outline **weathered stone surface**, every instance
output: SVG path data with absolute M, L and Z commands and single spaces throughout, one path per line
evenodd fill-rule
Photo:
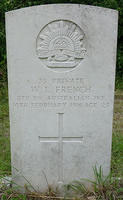
M 10 115 L 11 137 L 12 172 L 14 181 L 18 184 L 23 186 L 26 182 L 26 178 L 37 190 L 45 190 L 47 186 L 46 176 L 50 185 L 64 184 L 82 178 L 93 178 L 93 165 L 102 166 L 105 175 L 109 173 L 110 169 L 112 128 L 113 103 L 114 95 L 114 86 L 117 34 L 117 20 L 118 16 L 117 11 L 109 9 L 91 6 L 67 4 L 52 5 L 36 6 L 17 10 L 6 13 L 6 25 L 7 45 L 8 67 L 9 93 Z

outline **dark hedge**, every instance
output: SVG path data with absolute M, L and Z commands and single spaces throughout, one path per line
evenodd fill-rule
M 0 81 L 5 82 L 7 81 L 6 58 L 6 49 L 5 30 L 5 12 L 12 10 L 17 9 L 24 7 L 36 5 L 46 4 L 59 3 L 74 3 L 91 5 L 105 7 L 115 9 L 119 11 L 119 20 L 118 39 L 118 46 L 117 59 L 117 63 L 116 74 L 117 80 L 122 80 L 123 74 L 123 67 L 122 69 L 123 61 L 123 55 L 122 57 L 123 49 L 123 42 L 122 44 L 123 38 L 123 0 L 0 0 Z

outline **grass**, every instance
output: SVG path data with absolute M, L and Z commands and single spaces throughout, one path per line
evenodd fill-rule
M 2 88 L 0 90 L 0 176 L 4 175 L 9 175 L 11 173 L 10 160 L 10 145 L 9 128 L 9 119 L 8 114 L 9 116 L 8 109 L 8 93 L 6 85 L 2 85 Z
M 112 154 L 111 165 L 112 173 L 114 177 L 123 177 L 123 133 L 120 133 L 118 132 L 113 134 L 112 143 Z
M 123 90 L 117 90 L 115 93 L 114 113 L 113 128 L 112 146 L 112 153 L 111 168 L 113 176 L 119 177 L 123 177 Z
M 78 195 L 78 199 L 88 199 L 88 197 L 93 197 L 93 200 L 122 200 L 123 198 L 123 185 L 122 181 L 117 180 L 119 179 L 114 179 L 112 176 L 112 174 L 107 175 L 109 176 L 105 176 L 103 175 L 103 171 L 101 167 L 101 166 L 98 168 L 95 166 L 93 169 L 94 174 L 95 178 L 95 180 L 85 180 L 91 183 L 93 188 L 93 189 L 92 193 L 91 191 L 89 192 L 85 187 L 83 183 L 83 180 L 79 181 L 75 181 L 72 183 L 66 186 L 67 190 L 68 191 L 73 192 L 73 190 L 75 194 Z
M 39 199 L 43 200 L 47 199 L 54 200 L 99 200 L 122 200 L 123 198 L 123 182 L 118 180 L 118 179 L 112 177 L 112 176 L 110 173 L 108 176 L 104 176 L 103 173 L 101 166 L 98 168 L 95 166 L 93 169 L 94 174 L 95 176 L 95 180 L 86 180 L 86 179 L 79 181 L 75 181 L 69 184 L 64 186 L 64 197 L 61 197 L 59 192 L 57 191 L 59 190 L 54 190 L 53 188 L 49 186 L 47 191 L 44 193 L 30 192 L 27 187 L 27 192 L 24 194 L 19 193 L 15 192 L 16 191 L 11 188 L 5 188 L 5 186 L 0 190 L 1 200 L 7 200 L 9 199 L 14 200 L 18 199 L 25 200 L 25 199 L 30 200 L 39 200 Z M 85 185 L 83 183 L 85 180 L 91 183 L 92 184 L 93 190 L 90 191 L 86 189 Z
M 116 95 L 114 107 L 114 115 L 113 128 L 112 149 L 112 155 L 111 168 L 112 176 L 115 177 L 123 177 L 123 108 L 123 90 L 116 90 Z M 10 153 L 10 145 L 9 128 L 9 124 L 8 97 L 8 93 L 6 84 L 2 84 L 2 87 L 0 84 L 0 177 L 6 176 L 11 174 Z M 88 192 L 81 182 L 75 182 L 70 184 L 67 189 L 70 190 L 74 191 L 75 194 L 77 192 L 82 194 L 79 198 L 79 199 L 87 199 L 92 196 L 93 198 L 89 200 L 97 199 L 102 200 L 104 199 L 109 200 L 113 200 L 117 199 L 117 194 L 120 195 L 123 191 L 121 191 L 121 187 L 117 181 L 109 182 L 111 181 L 110 177 L 107 177 L 108 183 L 106 186 L 107 189 L 105 189 L 109 194 L 111 198 L 105 196 L 105 191 L 103 195 L 101 194 L 98 182 L 92 184 L 96 187 L 95 193 L 92 193 Z M 26 195 L 19 194 L 15 193 L 12 189 L 5 188 L 3 189 L 4 188 L 0 189 L 0 199 L 3 200 L 16 200 L 21 199 L 19 200 L 31 199 L 29 200 L 38 199 L 58 199 L 57 192 L 53 190 L 50 191 L 50 193 L 47 192 L 43 194 L 33 193 Z M 101 180 L 105 181 L 104 180 L 103 173 L 101 169 L 98 172 L 96 168 L 94 172 L 96 179 L 100 173 Z M 78 197 L 73 198 L 71 197 L 65 197 L 65 198 L 77 200 L 78 198 Z M 115 195 L 116 198 L 113 198 L 110 194 Z M 123 199 L 119 195 L 118 200 Z M 113 191 L 115 193 L 110 193 Z M 111 185 L 111 188 L 108 186 Z M 117 190 L 119 190 L 119 194 L 118 192 Z M 104 185 L 103 188 L 104 190 Z

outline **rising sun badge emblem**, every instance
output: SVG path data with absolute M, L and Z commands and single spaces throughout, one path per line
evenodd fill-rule
M 38 56 L 44 63 L 48 68 L 60 68 L 64 69 L 73 68 L 77 66 L 84 57 L 86 50 L 84 46 L 84 33 L 80 27 L 76 24 L 70 21 L 64 20 L 57 20 L 50 23 L 44 27 L 43 28 L 38 35 L 37 39 L 36 50 Z

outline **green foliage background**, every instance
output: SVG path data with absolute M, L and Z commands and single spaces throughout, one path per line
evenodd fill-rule
M 74 3 L 91 5 L 105 7 L 115 9 L 119 11 L 119 21 L 118 40 L 118 46 L 117 61 L 116 76 L 117 74 L 116 84 L 118 84 L 118 87 L 122 87 L 121 81 L 122 81 L 123 75 L 123 55 L 122 57 L 123 49 L 123 25 L 123 0 L 0 0 L 0 83 L 3 82 L 7 82 L 7 75 L 6 64 L 7 66 L 6 59 L 6 49 L 5 30 L 5 12 L 12 10 L 35 5 L 47 4 L 58 3 Z M 120 83 L 119 85 L 119 79 L 120 81 L 121 79 Z

